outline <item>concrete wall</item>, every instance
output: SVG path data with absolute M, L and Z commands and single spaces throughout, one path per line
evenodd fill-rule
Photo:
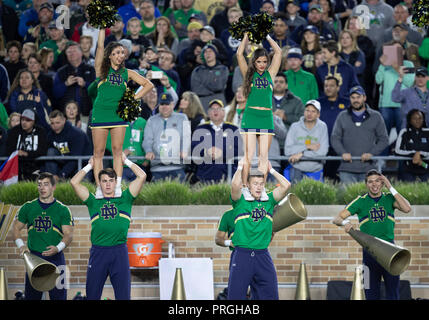
M 333 225 L 330 221 L 344 207 L 340 206 L 308 206 L 308 219 L 277 233 L 269 248 L 277 271 L 281 299 L 293 299 L 300 263 L 305 262 L 307 266 L 307 272 L 313 299 L 326 299 L 326 283 L 331 280 L 345 280 L 352 281 L 355 267 L 361 263 L 361 248 L 343 229 Z M 215 245 L 214 240 L 219 218 L 230 206 L 137 206 L 133 208 L 130 232 L 161 232 L 165 242 L 162 247 L 163 253 L 167 255 L 168 243 L 174 243 L 177 258 L 209 257 L 213 259 L 215 294 L 223 289 L 228 281 L 229 250 Z M 407 215 L 396 212 L 396 243 L 410 250 L 412 255 L 410 267 L 400 278 L 411 282 L 414 297 L 429 298 L 429 206 L 414 206 L 412 213 Z M 90 243 L 89 238 L 91 228 L 86 206 L 70 206 L 75 220 L 74 238 L 72 244 L 64 250 L 70 274 L 71 289 L 68 297 L 73 298 L 75 291 L 85 291 L 86 271 L 89 254 Z M 9 231 L 6 241 L 0 249 L 0 266 L 6 267 L 11 294 L 23 286 L 25 270 Z M 138 299 L 159 299 L 159 288 L 158 269 L 132 269 L 132 297 Z M 113 298 L 112 289 L 107 283 L 104 296 Z M 357 226 L 357 219 L 351 218 L 352 222 Z M 23 231 L 23 239 L 26 240 L 26 235 Z

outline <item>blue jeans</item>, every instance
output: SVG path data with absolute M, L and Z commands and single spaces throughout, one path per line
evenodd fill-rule
M 386 126 L 387 132 L 388 136 L 389 135 L 392 128 L 393 128 L 394 126 L 399 134 L 400 128 L 401 130 L 402 119 L 400 109 L 402 108 L 398 107 L 380 107 L 380 112 L 384 120 Z
M 365 181 L 365 179 L 366 173 L 354 173 L 350 172 L 340 171 L 339 173 L 340 181 L 344 184 L 350 184 L 352 183 Z
M 314 180 L 323 182 L 324 181 L 323 174 L 323 169 L 320 170 L 315 172 L 305 172 L 295 168 L 293 166 L 289 165 L 289 166 L 285 168 L 283 174 L 287 180 L 292 181 L 295 183 L 300 181 L 305 177 L 307 177 Z
M 175 169 L 177 170 L 162 171 L 156 172 L 152 172 L 152 182 L 159 180 L 162 180 L 168 178 L 174 179 L 178 177 L 180 182 L 184 182 L 185 178 L 185 173 L 183 169 Z

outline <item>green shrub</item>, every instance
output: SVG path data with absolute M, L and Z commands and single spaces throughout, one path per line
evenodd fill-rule
M 77 196 L 72 187 L 69 183 L 58 183 L 56 187 L 56 189 L 54 193 L 54 197 L 59 201 L 66 205 L 83 205 L 83 201 Z M 93 184 L 86 182 L 82 182 L 82 184 L 88 188 L 89 192 L 94 193 L 95 191 L 95 187 Z
M 222 183 L 220 184 L 203 184 L 195 186 L 192 191 L 193 197 L 193 203 L 199 205 L 197 204 L 214 205 L 230 205 L 230 197 L 231 187 L 227 184 Z
M 183 184 L 176 180 L 166 180 L 152 183 L 148 183 L 144 185 L 139 195 L 133 204 L 137 205 L 188 205 L 192 203 L 192 192 L 188 184 Z
M 336 204 L 336 188 L 330 183 L 325 183 L 306 178 L 297 183 L 292 186 L 291 192 L 298 196 L 304 204 L 308 205 L 312 205 L 319 204 L 323 205 Z
M 38 197 L 38 193 L 37 184 L 33 182 L 21 182 L 19 183 L 10 185 L 6 187 L 2 187 L 0 190 L 0 201 L 9 204 L 17 205 L 21 205 Z
M 364 182 L 360 182 L 358 183 L 354 183 L 344 186 L 340 186 L 341 189 L 342 187 L 342 192 L 339 192 L 338 203 L 341 204 L 347 204 L 354 200 L 357 196 L 365 194 L 368 191 Z

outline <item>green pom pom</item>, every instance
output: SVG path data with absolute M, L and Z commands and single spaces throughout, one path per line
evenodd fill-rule
M 416 0 L 414 1 L 413 2 L 413 8 L 412 23 L 417 26 L 420 27 L 424 28 L 429 25 L 429 0 Z
M 135 99 L 134 96 L 135 94 L 133 90 L 127 87 L 127 88 L 123 96 L 119 102 L 117 113 L 124 121 L 131 122 L 138 118 L 140 116 L 141 112 L 141 106 L 140 108 L 141 103 L 140 101 Z
M 89 17 L 89 24 L 94 27 L 102 29 L 108 28 L 114 25 L 118 19 L 117 18 L 118 16 L 117 11 L 110 1 L 106 0 L 92 0 L 86 9 Z
M 230 34 L 231 33 L 232 37 L 238 40 L 242 40 L 246 31 L 249 35 L 249 41 L 253 43 L 259 44 L 265 39 L 268 34 L 272 32 L 274 24 L 272 16 L 265 12 L 263 13 L 259 13 L 251 16 L 241 17 L 237 22 L 233 23 L 229 29 Z

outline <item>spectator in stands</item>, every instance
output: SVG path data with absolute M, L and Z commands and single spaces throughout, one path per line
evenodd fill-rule
M 54 54 L 52 50 L 52 49 L 47 48 L 43 48 L 36 52 L 40 55 L 41 59 L 41 71 L 44 73 L 48 75 L 49 75 L 53 80 L 56 74 L 52 66 L 53 64 Z
M 191 91 L 195 92 L 200 98 L 203 106 L 205 110 L 208 110 L 208 105 L 211 100 L 218 99 L 225 103 L 225 89 L 226 89 L 229 72 L 228 67 L 217 62 L 217 48 L 210 44 L 203 48 L 201 53 L 204 64 L 198 67 L 192 71 L 191 78 Z
M 384 121 L 380 113 L 370 108 L 366 103 L 366 96 L 362 86 L 355 86 L 350 91 L 350 107 L 339 114 L 335 122 L 331 138 L 331 145 L 338 155 L 342 157 L 342 161 L 338 170 L 339 172 L 340 181 L 345 184 L 363 181 L 365 180 L 365 173 L 372 169 L 376 168 L 374 161 L 371 158 L 380 154 L 388 145 L 388 137 Z M 356 156 L 360 157 L 360 161 L 351 159 Z
M 180 181 L 184 181 L 185 177 L 184 167 L 180 160 L 185 158 L 190 154 L 191 134 L 189 122 L 185 114 L 173 112 L 174 108 L 172 97 L 169 93 L 164 93 L 160 96 L 159 103 L 159 113 L 149 118 L 144 131 L 143 148 L 146 152 L 146 159 L 151 161 L 152 181 L 168 178 L 179 178 Z
M 359 83 L 355 71 L 351 65 L 347 63 L 342 60 L 339 54 L 339 50 L 337 42 L 332 40 L 327 42 L 322 45 L 322 52 L 325 63 L 317 69 L 316 73 L 316 77 L 319 87 L 319 91 L 323 91 L 323 87 L 326 76 L 332 75 L 335 77 L 337 77 L 340 83 L 340 90 L 339 95 L 346 96 L 352 87 L 359 85 Z
M 406 119 L 407 125 L 399 133 L 396 142 L 395 153 L 400 156 L 411 157 L 414 159 L 410 160 L 406 160 L 399 175 L 400 180 L 410 182 L 418 180 L 425 182 L 429 180 L 429 168 L 428 161 L 422 159 L 429 157 L 429 130 L 426 125 L 425 115 L 421 110 L 413 109 L 408 112 Z
M 225 107 L 225 120 L 223 121 L 231 123 L 238 127 L 241 127 L 241 121 L 243 113 L 242 112 L 244 111 L 246 103 L 246 99 L 243 93 L 243 87 L 241 84 L 237 89 L 235 93 L 234 97 L 230 104 Z
M 288 180 L 297 182 L 301 180 L 306 176 L 314 180 L 323 181 L 323 165 L 321 161 L 301 161 L 301 157 L 313 157 L 326 156 L 329 148 L 329 139 L 327 127 L 325 123 L 319 119 L 321 111 L 320 103 L 316 100 L 311 100 L 306 103 L 303 116 L 289 128 L 285 142 L 285 154 L 290 164 L 285 170 L 285 176 Z
M 274 25 L 273 27 L 273 31 L 270 35 L 275 42 L 282 48 L 286 46 L 290 47 L 294 47 L 298 45 L 288 36 L 288 30 L 287 19 L 286 15 L 281 13 L 277 13 L 273 18 Z M 272 52 L 272 48 L 266 39 L 262 43 L 264 47 L 268 52 Z
M 410 15 L 407 8 L 402 2 L 394 6 L 393 13 L 393 18 L 396 24 L 400 25 L 403 24 L 407 32 L 406 37 L 407 41 L 416 45 L 419 46 L 421 45 L 423 39 L 420 33 L 412 29 L 408 24 L 408 18 Z M 393 26 L 384 30 L 383 39 L 383 43 L 389 42 L 389 41 L 393 40 L 392 36 Z
M 159 55 L 158 64 L 158 68 L 156 65 L 152 65 L 146 76 L 157 88 L 159 96 L 166 88 L 168 90 L 172 87 L 177 93 L 174 95 L 180 94 L 181 90 L 181 84 L 179 75 L 175 69 L 174 71 L 175 62 L 176 58 L 173 52 L 168 50 L 164 50 Z M 162 70 L 163 74 L 162 78 L 154 78 L 153 73 L 154 71 L 158 71 Z
M 153 88 L 152 90 L 148 92 L 144 97 L 143 95 L 142 103 L 142 107 L 141 116 L 143 119 L 147 120 L 152 116 L 158 113 L 158 92 L 156 88 Z
M 27 62 L 29 55 L 37 52 L 37 48 L 35 44 L 31 42 L 27 42 L 23 44 L 21 54 L 21 59 L 25 62 Z
M 78 104 L 74 101 L 69 101 L 65 106 L 64 110 L 64 114 L 68 122 L 70 122 L 72 126 L 76 127 L 80 129 L 84 132 L 86 132 L 87 128 L 87 124 L 81 121 L 81 115 Z
M 64 49 L 66 44 L 68 41 L 64 34 L 64 29 L 58 29 L 55 21 L 53 21 L 49 24 L 48 28 L 49 40 L 46 41 L 40 44 L 39 48 L 44 48 L 44 47 L 53 49 L 54 55 L 54 59 L 53 64 L 55 65 L 57 62 L 58 57 Z
M 215 38 L 215 32 L 213 28 L 209 25 L 207 25 L 200 29 L 200 40 L 204 42 L 204 45 L 213 44 L 216 48 L 218 53 L 217 55 L 217 59 L 220 63 L 229 67 L 230 65 L 227 51 L 223 43 L 219 39 Z
M 72 42 L 66 46 L 65 53 L 66 54 L 68 63 L 59 69 L 54 80 L 54 96 L 58 100 L 60 108 L 63 108 L 66 102 L 70 100 L 74 100 L 78 102 L 83 115 L 87 116 L 92 108 L 92 104 L 87 91 L 88 87 L 95 79 L 95 72 L 94 67 L 88 65 L 83 62 L 83 54 L 79 44 Z
M 117 16 L 117 19 L 113 26 L 109 27 L 111 32 L 109 36 L 106 36 L 105 43 L 104 42 L 105 47 L 111 42 L 115 41 L 118 42 L 122 39 L 125 38 L 125 34 L 123 30 L 124 28 L 124 24 L 122 20 L 122 19 L 121 15 Z
M 18 32 L 19 18 L 17 17 L 21 15 L 21 10 L 17 9 L 17 8 L 6 4 L 0 0 L 0 20 L 3 26 L 7 26 L 7 28 L 3 27 L 0 32 L 0 36 L 3 36 L 4 42 L 6 43 L 13 40 L 19 40 L 20 36 Z M 28 0 L 20 3 L 23 4 L 30 0 Z M 21 4 L 16 4 L 19 5 Z
M 334 31 L 337 38 L 341 30 L 342 30 L 342 26 L 340 18 L 335 14 L 335 10 L 334 5 L 330 0 L 318 0 L 318 2 L 322 10 L 322 21 L 323 21 Z
M 347 97 L 339 96 L 339 90 L 340 88 L 338 79 L 332 76 L 328 76 L 325 80 L 324 85 L 324 94 L 318 100 L 321 106 L 321 110 L 319 119 L 324 122 L 327 126 L 328 132 L 328 136 L 331 137 L 332 132 L 336 119 L 340 113 L 348 107 L 350 103 L 349 99 Z M 335 160 L 331 160 L 325 162 L 324 169 L 324 176 L 336 181 L 338 177 L 337 176 L 337 170 L 340 164 L 340 161 Z M 331 145 L 329 146 L 328 156 L 336 156 L 335 152 Z
M 195 21 L 188 24 L 187 29 L 187 38 L 181 39 L 179 43 L 179 47 L 178 49 L 179 55 L 184 54 L 183 52 L 190 47 L 192 43 L 196 40 L 200 40 L 200 31 L 203 27 L 204 26 L 200 23 Z
M 12 112 L 9 117 L 8 124 L 8 129 L 10 129 L 18 125 L 20 125 L 21 114 L 16 112 Z
M 303 31 L 303 37 L 300 45 L 302 52 L 303 56 L 302 61 L 303 59 L 302 68 L 306 71 L 315 74 L 317 68 L 315 62 L 315 54 L 321 50 L 319 33 L 318 29 L 312 25 L 307 25 Z
M 204 160 L 194 160 L 197 165 L 197 178 L 203 182 L 218 182 L 227 178 L 228 174 L 228 161 L 242 154 L 242 150 L 240 150 L 242 143 L 238 127 L 232 124 L 224 122 L 225 111 L 223 102 L 220 100 L 210 100 L 208 112 L 209 119 L 210 120 L 198 126 L 192 137 L 192 157 L 202 157 Z M 232 166 L 232 174 L 236 171 L 237 161 L 236 160 Z
M 45 92 L 42 91 L 38 82 L 32 72 L 27 69 L 21 69 L 18 73 L 14 81 L 11 86 L 8 96 L 9 106 L 9 110 L 12 112 L 17 112 L 22 113 L 26 109 L 30 109 L 34 111 L 37 116 L 37 121 L 45 130 L 49 130 L 49 118 L 48 116 L 51 111 L 51 104 Z
M 5 67 L 0 63 L 0 102 L 3 103 L 5 102 L 10 88 L 10 84 L 9 80 L 8 73 Z
M 406 118 L 409 113 L 412 109 L 420 110 L 424 115 L 426 121 L 425 126 L 429 128 L 429 91 L 427 87 L 429 79 L 427 67 L 418 67 L 415 72 L 415 77 L 414 86 L 407 88 L 403 88 L 403 83 L 407 76 L 411 74 L 404 74 L 404 68 L 399 68 L 399 76 L 396 82 L 391 95 L 392 101 L 401 104 L 400 110 L 402 122 L 401 123 L 401 129 L 405 128 L 407 123 Z
M 57 108 L 57 104 L 53 95 L 53 78 L 41 71 L 41 64 L 42 60 L 39 54 L 30 54 L 27 64 L 28 69 L 34 76 L 37 81 L 38 81 L 42 91 L 45 92 L 48 98 L 51 102 L 53 108 Z
M 200 40 L 194 40 L 189 48 L 183 51 L 181 55 L 179 55 L 178 59 L 177 68 L 181 81 L 183 91 L 191 90 L 191 75 L 194 70 L 199 66 L 203 65 L 203 61 L 201 56 L 202 48 L 204 47 L 204 43 Z
M 118 41 L 122 46 L 124 48 L 124 52 L 125 60 L 124 59 L 125 68 L 133 70 L 137 70 L 139 67 L 139 62 L 136 58 L 131 58 L 130 55 L 132 52 L 132 44 L 131 40 L 125 38 Z
M 140 3 L 139 13 L 141 16 L 141 29 L 142 27 L 141 34 L 148 36 L 147 35 L 155 30 L 156 26 L 155 8 L 154 4 L 152 0 L 142 0 Z
M 8 132 L 6 143 L 6 154 L 9 155 L 18 149 L 19 171 L 18 179 L 21 181 L 26 180 L 35 180 L 42 165 L 39 161 L 34 160 L 41 156 L 45 156 L 48 148 L 48 143 L 45 129 L 37 125 L 36 124 L 36 114 L 30 109 L 25 109 L 22 114 L 20 125 L 12 128 Z
M 315 76 L 311 73 L 303 70 L 301 66 L 303 57 L 302 52 L 299 48 L 293 48 L 288 51 L 287 59 L 288 69 L 285 73 L 287 77 L 288 83 L 288 88 L 293 94 L 301 99 L 301 101 L 307 101 L 317 99 L 319 96 L 319 91 Z
M 348 63 L 353 67 L 358 78 L 359 83 L 364 84 L 364 74 L 366 67 L 365 55 L 364 55 L 363 51 L 359 49 L 356 38 L 352 32 L 347 30 L 340 32 L 338 45 L 340 56 L 344 61 Z
M 397 133 L 401 128 L 402 120 L 400 107 L 400 103 L 392 101 L 392 91 L 397 81 L 400 76 L 399 73 L 402 66 L 404 67 L 414 67 L 413 62 L 406 60 L 403 61 L 403 65 L 401 66 L 394 62 L 393 65 L 386 65 L 387 57 L 383 54 L 380 58 L 380 65 L 375 76 L 376 83 L 380 85 L 380 91 L 379 110 L 382 115 L 385 122 L 388 134 L 390 134 L 391 129 L 395 126 Z M 415 74 L 413 73 L 406 73 L 401 80 L 401 89 L 410 88 L 414 82 Z M 401 45 L 399 43 L 395 43 L 396 46 L 402 49 Z
M 50 129 L 47 134 L 48 140 L 48 147 L 47 156 L 75 156 L 90 155 L 91 151 L 88 138 L 85 133 L 78 128 L 75 127 L 67 120 L 62 112 L 58 110 L 54 110 L 49 115 L 51 131 Z M 45 171 L 53 174 L 57 180 L 69 178 L 75 174 L 78 162 L 75 160 L 47 160 L 45 163 Z
M 194 4 L 194 0 L 181 0 L 181 8 L 173 12 L 173 16 L 171 22 L 175 29 L 180 40 L 184 39 L 187 35 L 187 31 L 188 21 L 191 15 L 194 14 L 198 15 L 203 21 L 203 25 L 207 25 L 207 20 L 206 15 L 201 11 L 193 9 Z
M 357 6 L 353 9 L 352 14 L 354 16 L 362 16 L 362 21 L 364 21 L 368 36 L 371 40 L 376 48 L 381 46 L 383 42 L 383 35 L 384 31 L 391 27 L 396 23 L 393 17 L 393 8 L 381 0 L 362 0 L 361 5 L 368 7 L 367 15 L 365 15 L 365 10 L 358 10 Z
M 300 1 L 298 0 L 288 0 L 287 3 L 286 7 L 286 11 L 288 15 L 287 23 L 289 27 L 289 31 L 292 33 L 298 27 L 307 25 L 307 21 L 302 17 L 299 15 L 300 7 Z
M 141 0 L 131 0 L 126 4 L 118 8 L 118 13 L 122 18 L 124 25 L 123 32 L 126 33 L 129 31 L 128 26 L 129 28 L 128 21 L 133 18 L 137 18 L 139 20 L 141 19 L 141 15 L 139 13 L 141 2 Z
M 426 36 L 422 42 L 422 44 L 419 49 L 419 56 L 423 59 L 425 59 L 427 64 L 428 64 L 427 67 L 429 67 L 429 30 L 428 28 Z
M 269 0 L 264 0 L 260 8 L 260 12 L 265 12 L 272 16 L 275 14 L 276 10 L 275 6 L 273 1 Z
M 197 127 L 199 125 L 205 122 L 208 118 L 199 98 L 193 91 L 187 91 L 182 94 L 182 98 L 180 99 L 179 108 L 180 112 L 186 114 L 191 125 L 191 133 L 193 133 Z
M 91 54 L 92 40 L 93 42 L 92 36 L 86 35 L 84 35 L 80 37 L 80 39 L 79 44 L 82 50 L 83 58 L 84 63 L 94 67 L 95 61 L 95 57 Z
M 76 25 L 73 34 L 71 38 L 72 41 L 79 43 L 80 41 L 80 37 L 84 35 L 86 35 L 91 36 L 93 40 L 91 48 L 91 53 L 95 58 L 95 54 L 97 43 L 98 36 L 100 30 L 90 25 L 88 21 L 84 22 Z M 106 36 L 110 36 L 110 29 L 106 29 Z M 88 14 L 86 11 L 85 13 L 86 17 Z
M 367 102 L 372 105 L 374 104 L 374 98 L 375 88 L 373 67 L 375 56 L 376 50 L 372 41 L 366 34 L 366 30 L 362 24 L 361 19 L 357 16 L 350 16 L 346 21 L 344 30 L 348 30 L 353 33 L 357 40 L 357 44 L 360 50 L 362 50 L 365 56 L 366 67 L 364 71 L 363 82 L 361 84 L 364 88 L 367 94 Z
M 210 21 L 210 25 L 214 28 L 216 37 L 219 38 L 221 35 L 223 30 L 227 29 L 230 27 L 230 23 L 228 19 L 228 10 L 233 7 L 237 7 L 238 0 L 223 0 L 223 2 L 224 10 L 220 11 L 221 12 L 216 13 Z M 245 16 L 249 15 L 249 13 L 244 11 L 243 10 L 243 15 Z
M 179 42 L 171 30 L 171 24 L 169 19 L 162 16 L 156 19 L 156 26 L 155 31 L 147 35 L 148 40 L 151 41 L 152 45 L 158 48 L 162 47 L 171 50 L 176 56 L 179 52 L 178 51 Z
M 308 21 L 308 25 L 313 25 L 318 29 L 321 40 L 325 41 L 332 40 L 336 40 L 336 36 L 334 31 L 329 27 L 327 23 L 322 20 L 322 13 L 323 11 L 319 4 L 314 4 L 310 6 L 307 19 Z M 306 25 L 302 25 L 297 27 L 291 35 L 291 39 L 297 43 L 301 43 L 303 35 Z
M 232 58 L 235 54 L 240 43 L 240 41 L 232 37 L 231 34 L 228 29 L 224 29 L 218 37 L 222 42 L 227 51 L 227 55 L 229 60 L 228 65 L 231 66 L 232 62 Z M 243 16 L 243 12 L 240 8 L 236 7 L 233 7 L 228 10 L 227 15 L 229 24 L 231 24 L 237 21 Z
M 301 99 L 294 95 L 288 88 L 288 79 L 284 73 L 278 73 L 274 79 L 273 94 L 273 113 L 281 118 L 287 130 L 294 122 L 300 121 L 299 120 L 304 114 L 304 105 L 301 100 Z M 280 141 L 282 146 L 284 141 Z
M 21 60 L 21 54 L 22 46 L 20 42 L 15 40 L 14 41 L 8 42 L 6 45 L 6 49 L 7 55 L 5 60 L 2 65 L 6 68 L 10 81 L 13 82 L 19 70 L 20 70 L 26 67 L 26 66 L 25 62 Z
M 24 38 L 24 42 L 34 42 L 38 48 L 44 41 L 49 40 L 49 33 L 48 28 L 50 24 L 54 17 L 54 9 L 51 3 L 46 2 L 41 4 L 38 12 L 39 23 L 33 28 L 28 29 L 27 33 Z
M 20 15 L 18 31 L 19 31 L 19 34 L 23 39 L 26 35 L 28 30 L 36 26 L 39 22 L 39 17 L 38 13 L 41 5 L 48 2 L 47 0 L 33 0 L 33 4 L 32 7 L 26 10 Z
M 132 52 L 131 57 L 136 58 L 140 58 L 143 53 L 145 49 L 151 46 L 151 44 L 147 37 L 141 34 L 141 22 L 138 18 L 134 17 L 129 19 L 127 25 L 128 34 L 125 38 L 131 40 L 132 44 Z

